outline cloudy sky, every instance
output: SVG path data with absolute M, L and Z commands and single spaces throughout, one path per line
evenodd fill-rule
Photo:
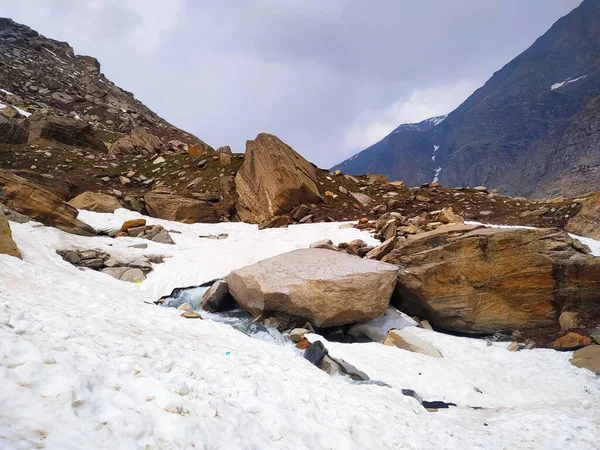
M 558 19 L 577 6 L 581 0 L 236 0 L 3 0 L 0 5 L 0 14 L 30 26 L 46 36 L 69 42 L 79 54 L 97 56 L 106 75 L 172 123 L 197 135 L 214 147 L 229 145 L 236 151 L 243 151 L 246 141 L 261 132 L 274 133 L 319 166 L 331 166 L 381 139 L 398 125 L 450 112 L 497 70 L 530 45 Z

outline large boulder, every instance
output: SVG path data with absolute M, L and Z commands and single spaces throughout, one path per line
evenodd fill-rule
M 227 278 L 229 291 L 239 305 L 256 317 L 275 317 L 287 325 L 311 323 L 318 327 L 340 326 L 378 317 L 386 311 L 395 285 L 397 268 L 393 265 L 323 249 L 302 249 L 283 254 L 231 272 Z
M 44 116 L 40 114 L 33 114 L 29 119 L 29 131 L 28 142 L 34 144 L 44 144 L 48 141 L 53 141 L 72 146 L 87 148 L 103 152 L 107 152 L 107 148 L 103 141 L 97 136 L 94 129 L 91 124 L 85 121 L 69 117 L 57 116 Z
M 118 199 L 110 195 L 88 191 L 79 195 L 68 202 L 69 205 L 80 210 L 85 210 L 103 213 L 112 213 L 117 209 L 122 208 L 122 206 L 118 200 Z
M 27 142 L 29 132 L 28 131 L 28 123 L 26 120 L 17 118 L 10 118 L 0 115 L 0 144 L 22 144 Z
M 67 180 L 61 177 L 49 177 L 44 175 L 47 175 L 36 171 L 27 169 L 13 169 L 12 172 L 18 176 L 23 178 L 40 187 L 55 194 L 63 201 L 67 201 L 75 196 L 79 192 L 79 188 L 74 184 Z
M 446 230 L 420 234 L 400 242 L 383 260 L 400 266 L 397 286 L 393 301 L 394 306 L 407 313 L 427 320 L 436 327 L 464 333 L 486 333 L 503 332 L 540 327 L 558 327 L 558 317 L 562 311 L 580 311 L 584 315 L 593 315 L 599 306 L 600 292 L 600 259 L 588 254 L 588 248 L 557 229 L 518 229 L 484 228 L 469 231 L 467 225 L 448 226 Z
M 109 153 L 114 155 L 129 154 L 135 154 L 150 155 L 161 151 L 165 149 L 165 143 L 158 137 L 149 132 L 145 127 L 137 127 L 132 130 L 130 134 L 122 137 L 112 144 L 109 149 Z
M 583 201 L 579 213 L 569 220 L 566 227 L 567 231 L 574 234 L 594 239 L 600 239 L 600 192 L 591 195 Z
M 245 159 L 236 176 L 236 187 L 238 195 L 238 202 L 237 213 L 241 220 L 249 222 L 261 223 L 274 216 L 288 213 L 302 203 L 310 204 L 323 201 L 318 189 L 317 173 L 315 167 L 275 136 L 263 133 L 258 135 L 254 141 L 247 141 Z
M 187 223 L 214 223 L 219 222 L 220 218 L 215 209 L 212 203 L 194 199 L 179 196 L 178 194 L 167 191 L 151 191 L 145 195 L 146 208 L 150 216 L 162 219 Z
M 6 217 L 1 208 L 0 209 L 0 254 L 4 254 L 15 257 L 21 258 L 20 252 L 17 246 L 12 237 L 12 234 L 9 223 Z
M 78 210 L 64 202 L 54 194 L 31 182 L 8 171 L 0 169 L 0 202 L 10 209 L 25 215 L 46 225 L 55 227 L 67 232 L 87 236 L 91 236 L 96 234 L 93 228 L 83 222 L 77 220 Z

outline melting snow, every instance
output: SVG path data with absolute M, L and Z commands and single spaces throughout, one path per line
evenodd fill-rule
M 438 182 L 439 174 L 441 173 L 442 169 L 442 167 L 438 167 L 435 171 L 435 174 L 432 182 Z
M 576 82 L 583 79 L 587 77 L 587 75 L 585 75 L 575 79 L 568 79 L 559 83 L 556 83 L 551 86 L 551 89 L 552 91 L 563 87 L 568 84 Z
M 18 107 L 13 105 L 9 105 L 16 109 L 20 114 L 26 117 L 32 116 L 30 115 L 32 114 Z M 0 102 L 0 109 L 5 108 L 7 105 L 4 104 Z
M 147 241 L 148 249 L 130 248 L 139 239 L 73 236 L 36 223 L 12 224 L 14 237 L 23 254 L 23 261 L 0 254 L 0 449 L 103 449 L 128 448 L 164 449 L 187 448 L 283 449 L 378 448 L 436 449 L 495 448 L 594 449 L 599 441 L 598 412 L 600 385 L 594 373 L 569 364 L 571 353 L 540 349 L 509 353 L 506 342 L 488 345 L 482 340 L 451 336 L 415 328 L 414 333 L 440 350 L 444 358 L 433 358 L 376 343 L 354 344 L 325 343 L 331 353 L 390 386 L 358 385 L 328 375 L 307 362 L 292 347 L 251 338 L 220 322 L 181 319 L 180 311 L 146 304 L 178 286 L 197 285 L 244 265 L 326 238 L 339 242 L 359 238 L 374 244 L 368 234 L 333 223 L 303 225 L 258 231 L 256 226 L 237 223 L 189 225 L 147 218 L 148 222 L 182 233 L 171 235 L 177 244 L 170 246 Z M 96 248 L 118 256 L 161 254 L 167 257 L 141 285 L 122 282 L 92 270 L 80 270 L 63 261 L 55 251 L 71 247 Z M 114 214 L 80 213 L 80 218 L 98 228 L 113 228 L 138 214 L 119 210 Z M 425 399 L 455 402 L 458 407 L 429 413 L 400 389 L 413 389 Z M 199 235 L 230 233 L 226 240 L 199 239 Z
M 433 156 L 432 154 L 432 159 L 435 163 L 435 154 L 440 147 L 438 145 L 434 145 Z

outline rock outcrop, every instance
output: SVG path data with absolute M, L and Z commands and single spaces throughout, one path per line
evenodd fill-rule
M 0 207 L 0 254 L 4 254 L 15 257 L 21 258 L 21 254 L 17 246 L 12 237 L 12 233 L 10 227 L 10 225 L 4 213 Z
M 386 311 L 395 283 L 397 267 L 377 261 L 362 259 L 350 255 L 322 249 L 303 249 L 280 255 L 234 271 L 227 278 L 230 292 L 238 304 L 256 317 L 276 317 L 282 323 L 300 325 L 309 322 L 319 327 L 328 327 L 349 324 L 362 320 L 376 318 Z
M 78 211 L 64 202 L 54 194 L 25 179 L 5 170 L 0 170 L 0 201 L 9 208 L 17 212 L 25 215 L 46 225 L 54 227 L 70 233 L 87 236 L 91 236 L 96 234 L 93 228 L 77 219 Z
M 322 198 L 319 192 L 316 168 L 277 137 L 264 133 L 258 135 L 255 140 L 247 142 L 245 160 L 236 176 L 236 187 L 238 195 L 237 214 L 244 221 L 260 223 L 274 216 L 290 212 L 296 207 L 304 203 L 308 204 L 321 202 Z
M 583 200 L 579 213 L 569 220 L 566 227 L 566 231 L 577 235 L 594 239 L 600 240 L 600 193 L 594 193 Z
M 406 313 L 426 319 L 435 327 L 465 333 L 484 333 L 505 332 L 540 327 L 558 327 L 558 317 L 562 311 L 586 312 L 597 308 L 600 295 L 600 259 L 588 254 L 588 248 L 557 229 L 512 229 L 490 228 L 470 230 L 466 225 L 448 225 L 450 231 L 442 229 L 415 235 L 399 242 L 397 247 L 383 259 L 400 267 L 397 286 L 393 301 L 394 306 Z
M 68 117 L 54 116 L 46 116 L 39 114 L 34 114 L 28 119 L 29 123 L 29 130 L 28 143 L 35 144 L 43 144 L 49 141 L 55 141 L 67 145 L 78 147 L 87 148 L 102 152 L 106 152 L 107 148 L 103 141 L 97 136 L 91 124 L 82 120 Z
M 149 192 L 145 196 L 146 207 L 150 216 L 162 219 L 187 223 L 217 223 L 220 219 L 212 203 L 204 201 L 183 197 L 171 192 L 158 190 Z
M 29 132 L 28 131 L 28 123 L 25 119 L 13 118 L 8 118 L 3 115 L 0 115 L 0 144 L 22 144 L 27 142 Z
M 69 201 L 68 204 L 77 209 L 105 213 L 113 213 L 116 209 L 123 208 L 117 198 L 106 194 L 97 193 L 88 191 L 81 194 Z
M 165 145 L 161 139 L 151 133 L 144 127 L 135 127 L 129 135 L 124 136 L 119 139 L 110 146 L 109 153 L 114 155 L 131 154 L 151 155 L 160 152 L 165 149 Z

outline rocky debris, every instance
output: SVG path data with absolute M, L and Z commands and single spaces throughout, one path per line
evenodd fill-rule
M 373 319 L 384 313 L 387 308 L 394 285 L 397 268 L 381 262 L 362 259 L 338 252 L 320 249 L 302 249 L 283 254 L 231 272 L 227 278 L 230 292 L 240 306 L 256 317 L 267 315 L 275 317 L 281 322 L 292 325 L 309 322 L 319 327 L 328 327 L 353 323 L 365 319 Z
M 50 141 L 55 141 L 70 146 L 82 148 L 86 148 L 105 153 L 107 148 L 103 141 L 98 136 L 92 126 L 87 122 L 68 117 L 58 116 L 45 116 L 41 114 L 33 114 L 29 119 L 29 130 L 28 143 L 33 144 L 44 144 Z
M 85 210 L 103 213 L 112 213 L 117 209 L 122 208 L 122 206 L 118 200 L 118 199 L 110 195 L 100 193 L 90 192 L 89 191 L 81 194 L 68 202 L 69 205 L 79 210 Z
M 165 148 L 164 142 L 158 137 L 149 132 L 145 127 L 137 127 L 132 130 L 130 134 L 122 137 L 116 141 L 110 146 L 109 153 L 114 155 L 133 154 L 139 154 L 148 156 L 163 151 Z
M 566 227 L 566 231 L 581 236 L 599 240 L 600 238 L 600 192 L 591 195 L 581 201 L 581 208 L 578 214 L 577 214 L 569 220 Z
M 75 266 L 100 271 L 122 281 L 137 283 L 144 281 L 148 273 L 152 271 L 152 264 L 162 263 L 163 257 L 154 255 L 127 260 L 123 260 L 113 257 L 105 252 L 98 250 L 82 250 L 74 249 L 72 250 L 58 250 L 57 253 L 67 262 Z
M 470 229 L 465 225 L 446 225 L 434 231 L 415 235 L 399 242 L 396 248 L 382 260 L 400 266 L 396 291 L 392 303 L 406 313 L 427 319 L 435 327 L 465 333 L 491 333 L 558 326 L 557 317 L 563 310 L 592 314 L 600 294 L 600 260 L 588 254 L 588 249 L 565 233 L 555 229 L 506 229 L 498 228 Z
M 175 193 L 167 191 L 151 191 L 144 196 L 146 207 L 150 216 L 162 219 L 187 223 L 217 223 L 220 219 L 212 203 L 193 199 L 180 196 Z
M 384 345 L 393 346 L 397 347 L 401 349 L 434 357 L 441 358 L 442 356 L 440 352 L 433 346 L 405 329 L 400 330 L 391 330 L 384 342 Z
M 236 306 L 235 300 L 229 292 L 229 288 L 227 282 L 224 280 L 216 280 L 205 293 L 202 299 L 201 304 L 202 309 L 211 312 L 222 312 L 234 309 Z
M 555 340 L 552 344 L 552 348 L 559 350 L 573 350 L 591 345 L 593 340 L 589 337 L 573 332 L 568 332 L 567 334 Z
M 597 375 L 600 375 L 600 345 L 591 345 L 584 348 L 578 350 L 573 353 L 573 356 L 570 360 L 571 363 L 577 367 L 581 368 L 585 368 L 593 372 Z
M 0 201 L 10 209 L 25 215 L 48 226 L 52 226 L 67 232 L 87 236 L 91 236 L 96 234 L 95 230 L 88 225 L 76 219 L 78 211 L 64 202 L 54 194 L 25 179 L 5 170 L 0 170 Z
M 135 220 L 126 221 L 122 226 L 120 230 L 113 230 L 109 232 L 109 236 L 117 238 L 122 237 L 134 237 L 149 240 L 157 243 L 173 245 L 174 242 L 169 233 L 162 225 L 146 225 L 146 221 L 143 219 L 137 219 Z
M 263 133 L 258 135 L 255 140 L 247 142 L 245 159 L 236 176 L 236 188 L 238 196 L 237 213 L 241 220 L 249 222 L 261 223 L 275 216 L 288 213 L 301 204 L 320 203 L 322 199 L 317 186 L 318 182 L 317 169 L 291 148 L 275 136 Z
M 11 230 L 10 225 L 1 207 L 0 209 L 0 254 L 4 254 L 22 259 L 21 254 L 16 244 L 13 239 Z
M 29 131 L 28 121 L 18 117 L 7 118 L 4 114 L 0 114 L 0 144 L 23 144 L 27 142 Z
M 275 216 L 271 218 L 264 221 L 259 224 L 258 229 L 261 230 L 271 228 L 286 228 L 292 222 L 288 216 Z

